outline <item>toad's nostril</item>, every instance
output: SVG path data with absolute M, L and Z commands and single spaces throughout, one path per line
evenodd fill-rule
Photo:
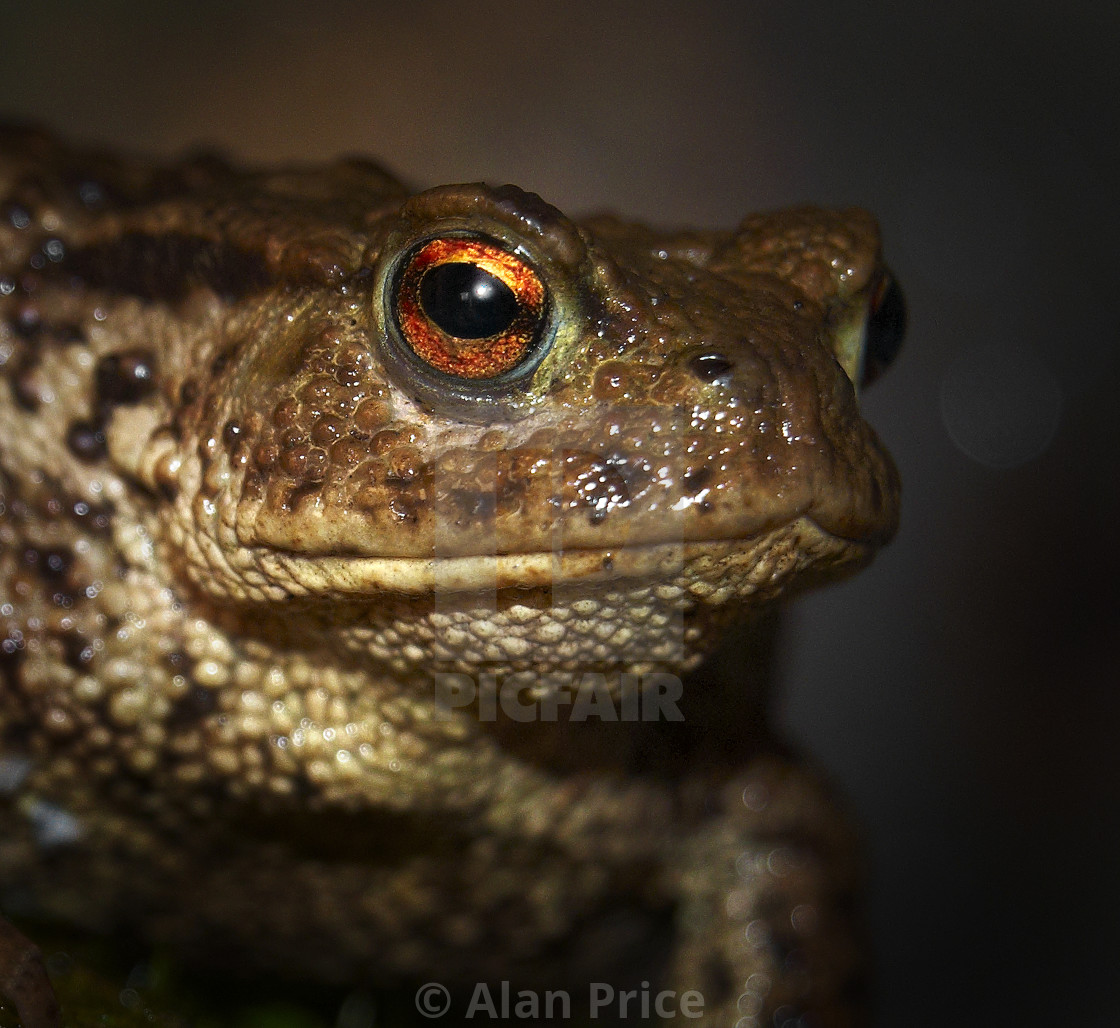
M 691 358 L 688 363 L 689 368 L 696 377 L 706 382 L 714 382 L 727 377 L 733 366 L 733 362 L 719 353 L 704 353 Z

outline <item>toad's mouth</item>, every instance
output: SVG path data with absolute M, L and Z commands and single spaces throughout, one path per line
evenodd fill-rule
M 857 567 L 867 562 L 878 547 L 829 533 L 805 515 L 778 527 L 749 537 L 734 539 L 656 541 L 640 544 L 507 553 L 421 557 L 350 554 L 305 554 L 262 546 L 256 554 L 258 568 L 287 595 L 338 598 L 390 593 L 412 595 L 548 588 L 567 584 L 596 587 L 627 578 L 661 582 L 667 600 L 687 592 L 703 601 L 716 603 L 753 593 L 774 594 L 790 579 L 814 568 L 823 571 L 844 566 Z
M 897 519 L 897 479 L 889 460 L 870 440 L 866 459 L 856 464 L 831 457 L 832 450 L 820 443 L 800 464 L 788 453 L 768 471 L 764 460 L 744 457 L 745 443 L 728 442 L 740 465 L 708 475 L 701 457 L 688 457 L 702 469 L 689 474 L 690 462 L 668 459 L 648 472 L 657 479 L 638 488 L 604 461 L 579 452 L 559 470 L 549 451 L 541 450 L 539 474 L 482 476 L 423 475 L 407 489 L 389 496 L 381 486 L 367 497 L 352 478 L 293 492 L 286 480 L 246 478 L 203 512 L 216 539 L 232 531 L 236 546 L 269 578 L 304 593 L 359 594 L 381 591 L 407 592 L 546 585 L 557 581 L 663 576 L 666 567 L 687 557 L 756 549 L 761 541 L 790 532 L 805 537 L 830 536 L 829 549 L 876 548 L 891 538 Z M 507 464 L 522 451 L 508 450 L 499 453 Z

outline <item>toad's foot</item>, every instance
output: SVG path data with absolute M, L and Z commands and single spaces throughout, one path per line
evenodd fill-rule
M 14 1004 L 23 1028 L 58 1028 L 60 1021 L 58 1005 L 39 948 L 0 916 L 0 994 Z
M 780 757 L 766 755 L 721 790 L 719 818 L 687 845 L 680 879 L 679 946 L 671 978 L 678 991 L 697 990 L 704 996 L 702 1021 L 690 1020 L 681 1024 L 766 1025 L 802 1024 L 801 1015 L 822 1028 L 852 1028 L 865 1023 L 864 953 L 856 897 L 860 879 L 853 840 L 822 783 L 814 774 Z

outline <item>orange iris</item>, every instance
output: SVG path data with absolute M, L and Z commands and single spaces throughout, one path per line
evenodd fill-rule
M 475 380 L 494 378 L 520 365 L 535 342 L 544 315 L 546 294 L 543 282 L 531 266 L 494 243 L 472 238 L 437 238 L 423 245 L 409 259 L 397 284 L 396 310 L 401 333 L 414 353 L 431 367 L 448 375 Z M 485 334 L 466 331 L 461 335 L 451 334 L 446 325 L 470 324 L 472 316 Z M 454 285 L 439 289 L 441 280 L 457 283 L 473 279 L 478 287 L 474 291 Z M 446 271 L 439 271 L 449 265 L 466 266 Z M 475 312 L 478 304 L 484 306 L 481 317 Z M 425 287 L 425 277 L 435 274 Z

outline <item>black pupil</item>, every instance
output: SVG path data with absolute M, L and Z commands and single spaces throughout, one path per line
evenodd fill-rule
M 448 335 L 465 339 L 485 338 L 499 334 L 510 327 L 518 312 L 518 303 L 513 291 L 502 281 L 476 265 L 462 262 L 440 264 L 428 270 L 421 280 L 419 294 L 421 305 L 428 317 Z
M 907 324 L 907 311 L 903 293 L 896 281 L 892 279 L 879 302 L 871 312 L 867 323 L 862 385 L 867 385 L 881 374 L 893 361 L 901 347 Z

